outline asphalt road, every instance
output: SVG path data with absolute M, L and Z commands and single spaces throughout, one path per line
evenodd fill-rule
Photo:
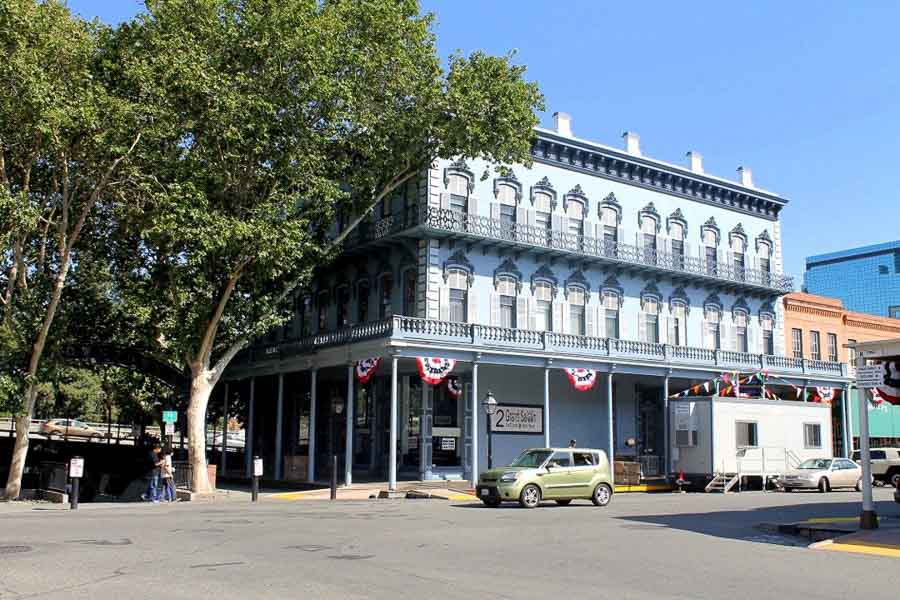
M 900 583 L 900 562 L 896 559 L 809 550 L 788 539 L 765 534 L 753 528 L 759 522 L 857 514 L 859 493 L 837 492 L 829 494 L 620 495 L 604 510 L 583 502 L 566 507 L 547 505 L 532 511 L 512 507 L 499 509 L 441 501 L 293 502 L 266 500 L 254 506 L 235 501 L 211 504 L 84 506 L 76 512 L 0 505 L 0 598 L 292 598 L 315 599 L 400 598 L 480 599 L 485 598 L 672 598 L 709 599 L 772 598 L 896 598 Z M 890 490 L 876 490 L 879 513 L 900 518 L 900 506 L 890 501 Z

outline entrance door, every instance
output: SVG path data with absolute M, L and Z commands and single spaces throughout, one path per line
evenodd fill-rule
M 637 450 L 643 476 L 655 476 L 664 475 L 662 462 L 665 451 L 664 444 L 664 415 L 660 398 L 662 389 L 653 387 L 636 386 L 637 408 Z

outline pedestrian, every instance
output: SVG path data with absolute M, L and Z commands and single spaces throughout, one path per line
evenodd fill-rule
M 146 492 L 142 497 L 143 500 L 159 503 L 160 495 L 160 483 L 161 469 L 163 464 L 163 460 L 161 454 L 161 446 L 158 442 L 154 442 L 148 457 L 148 463 L 150 468 L 148 488 Z
M 577 445 L 577 443 L 575 439 L 570 439 L 568 447 L 571 448 L 575 448 Z
M 176 500 L 174 479 L 174 467 L 172 459 L 172 451 L 169 450 L 164 453 L 163 464 L 161 469 L 163 485 L 163 499 L 167 502 L 173 502 Z

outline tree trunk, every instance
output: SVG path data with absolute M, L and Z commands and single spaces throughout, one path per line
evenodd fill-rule
M 30 441 L 30 428 L 37 395 L 37 385 L 31 382 L 26 389 L 26 405 L 23 414 L 16 418 L 16 435 L 9 473 L 4 495 L 5 499 L 10 501 L 18 499 L 21 491 L 21 484 Z
M 189 442 L 188 450 L 192 476 L 191 485 L 192 491 L 201 493 L 213 491 L 210 484 L 207 469 L 206 446 L 206 417 L 208 402 L 215 382 L 210 380 L 210 373 L 202 367 L 192 367 L 192 377 L 187 415 Z

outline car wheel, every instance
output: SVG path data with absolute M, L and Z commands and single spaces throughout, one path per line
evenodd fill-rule
M 607 484 L 601 483 L 596 486 L 591 499 L 594 505 L 597 506 L 605 506 L 609 504 L 613 495 L 612 488 Z
M 539 505 L 541 498 L 541 492 L 539 487 L 534 484 L 527 484 L 522 490 L 519 497 L 519 503 L 524 508 L 534 508 Z
M 830 491 L 830 487 L 829 482 L 827 478 L 824 477 L 819 480 L 818 488 L 821 493 L 826 493 Z
M 483 502 L 485 506 L 492 508 L 496 508 L 500 506 L 501 502 L 499 499 L 484 499 Z
M 900 483 L 900 472 L 896 471 L 892 473 L 891 473 L 889 477 L 890 484 L 894 487 L 897 488 Z
M 571 499 L 562 499 L 558 500 L 556 500 L 557 505 L 565 506 L 569 505 L 572 501 Z
M 855 486 L 855 489 L 857 492 L 861 492 L 862 490 L 862 480 L 863 479 L 859 478 Z

